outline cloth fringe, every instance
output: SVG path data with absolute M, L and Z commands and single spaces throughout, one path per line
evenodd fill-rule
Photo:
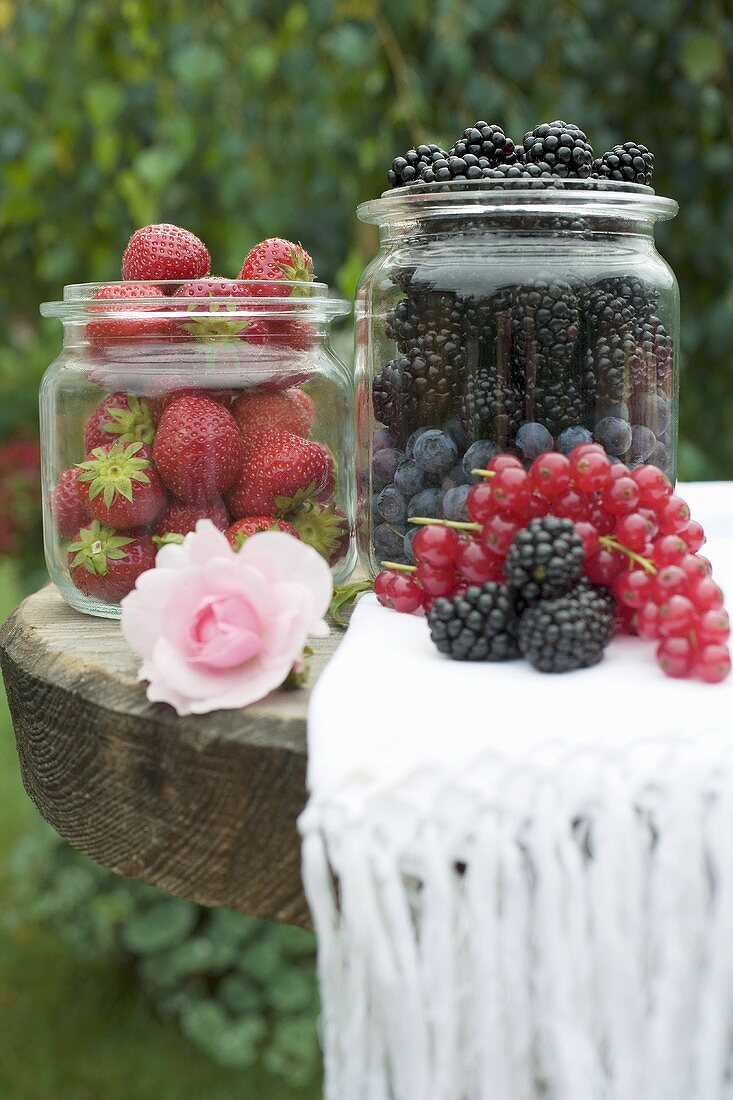
M 344 797 L 312 798 L 301 819 L 304 882 L 318 937 L 327 1100 L 707 1100 L 733 1097 L 733 726 L 698 736 L 642 742 L 614 753 L 548 746 L 518 766 L 489 751 L 458 774 L 404 776 L 390 788 L 350 789 Z

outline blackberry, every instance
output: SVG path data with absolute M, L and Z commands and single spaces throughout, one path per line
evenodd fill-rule
M 455 143 L 450 152 L 453 156 L 464 158 L 467 154 L 486 161 L 486 167 L 495 168 L 501 165 L 513 165 L 517 159 L 515 144 L 512 139 L 507 136 L 499 125 L 479 121 L 472 127 L 467 128 L 460 139 Z
M 542 672 L 559 673 L 592 666 L 599 662 L 614 633 L 615 611 L 612 599 L 607 590 L 583 583 L 565 595 L 548 600 L 544 600 L 525 610 L 520 620 L 518 639 L 521 653 L 535 668 Z
M 387 174 L 388 184 L 393 188 L 409 185 L 418 181 L 422 169 L 447 155 L 439 146 L 432 144 L 425 144 L 409 150 L 402 156 L 398 156 L 393 160 L 391 168 Z
M 580 323 L 581 317 L 579 300 L 573 287 L 562 279 L 518 286 L 512 290 L 512 353 L 518 381 L 525 395 L 524 418 L 544 425 L 554 437 L 567 427 L 583 422 L 586 402 L 583 382 L 578 364 Z
M 558 120 L 554 122 L 542 124 L 525 134 L 521 156 L 522 161 L 528 164 L 537 164 L 543 172 L 562 178 L 586 178 L 590 176 L 593 157 L 592 148 L 584 132 L 574 125 Z
M 593 161 L 591 174 L 593 178 L 605 179 L 622 182 L 627 182 L 651 186 L 654 168 L 654 156 L 645 146 L 632 142 L 626 142 L 612 148 Z
M 508 551 L 504 566 L 504 573 L 507 581 L 519 594 L 526 603 L 563 595 L 577 584 L 583 571 L 584 557 L 583 543 L 571 520 L 550 515 L 534 519 L 516 535 Z
M 488 581 L 484 586 L 471 586 L 461 595 L 451 599 L 441 598 L 436 599 L 428 615 L 428 623 L 432 639 L 439 651 L 456 660 L 471 660 L 504 661 L 518 657 L 517 633 L 518 625 L 515 593 L 506 585 Z
M 445 183 L 453 181 L 476 180 L 488 178 L 493 169 L 486 157 L 478 157 L 469 153 L 459 157 L 452 152 L 428 165 L 421 170 L 420 179 L 422 183 Z
M 375 416 L 383 424 L 404 436 L 421 426 L 441 423 L 451 410 L 456 398 L 458 381 L 463 364 L 462 353 L 462 334 L 463 312 L 458 295 L 433 291 L 416 291 L 408 297 L 401 300 L 387 316 L 386 335 L 397 343 L 398 356 L 386 364 L 373 381 L 373 399 Z

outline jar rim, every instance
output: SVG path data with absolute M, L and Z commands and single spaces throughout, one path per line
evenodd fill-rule
M 655 194 L 652 188 L 644 185 L 597 179 L 524 178 L 523 177 L 414 184 L 385 191 L 380 197 L 361 204 L 357 207 L 357 215 L 364 222 L 380 225 L 387 225 L 415 217 L 483 213 L 582 214 L 589 217 L 624 217 L 642 222 L 666 221 L 676 216 L 679 206 L 676 200 Z
M 204 304 L 225 309 L 230 318 L 294 314 L 308 321 L 327 320 L 349 315 L 352 307 L 345 299 L 332 295 L 327 283 L 290 280 L 268 280 L 212 279 L 204 278 L 196 280 L 123 280 L 94 283 L 66 284 L 62 300 L 43 302 L 39 308 L 42 316 L 70 322 L 87 320 L 91 316 L 98 318 L 122 312 L 129 317 L 139 310 L 147 316 L 160 312 L 170 319 L 188 316 L 195 304 L 199 308 Z M 237 295 L 206 295 L 176 296 L 174 292 L 186 284 L 207 281 L 214 283 L 234 283 L 245 291 Z M 97 298 L 96 294 L 104 287 L 155 288 L 164 292 L 164 298 L 157 294 L 129 297 Z

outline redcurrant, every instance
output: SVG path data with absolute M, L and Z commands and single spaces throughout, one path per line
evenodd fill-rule
M 570 485 L 571 477 L 571 466 L 568 458 L 558 452 L 549 452 L 535 459 L 530 468 L 529 475 L 533 488 L 539 492 L 544 497 L 550 500 L 566 492 Z
M 451 597 L 457 585 L 457 580 L 455 570 L 452 566 L 437 567 L 425 561 L 419 561 L 417 566 L 416 577 L 425 592 L 434 597 Z
M 648 601 L 651 578 L 644 570 L 639 569 L 628 572 L 618 572 L 612 583 L 612 591 L 620 605 L 633 609 L 639 609 Z
M 473 584 L 483 584 L 489 581 L 501 581 L 503 577 L 503 559 L 496 554 L 489 551 L 476 539 L 463 539 L 460 544 L 455 560 L 455 564 L 461 576 Z
M 705 577 L 711 576 L 712 572 L 712 567 L 709 561 L 703 556 L 699 555 L 687 554 L 679 563 L 686 573 L 691 583 L 693 583 Z
M 506 453 L 502 453 L 491 458 L 486 468 L 494 473 L 498 473 L 507 468 L 513 468 L 524 469 L 522 463 L 517 456 Z
M 672 494 L 673 488 L 669 478 L 656 466 L 647 464 L 637 467 L 631 475 L 639 487 L 641 505 L 655 510 Z
M 701 645 L 724 643 L 730 635 L 730 622 L 728 614 L 723 608 L 709 610 L 703 613 L 698 622 L 696 630 L 698 640 Z
M 499 515 L 494 515 L 489 518 L 484 525 L 481 540 L 482 544 L 488 551 L 501 556 L 505 555 L 520 527 L 512 518 Z
M 686 635 L 696 626 L 697 611 L 691 600 L 685 596 L 677 594 L 671 596 L 663 603 L 659 605 L 659 611 L 658 632 L 660 637 L 677 637 Z
M 417 532 L 412 545 L 413 554 L 418 562 L 424 561 L 433 566 L 442 567 L 450 565 L 454 562 L 459 546 L 459 538 L 455 530 L 438 524 L 425 525 Z
M 652 560 L 659 567 L 675 564 L 679 564 L 688 553 L 687 545 L 682 538 L 677 535 L 662 535 L 657 537 L 654 543 L 652 553 Z
M 600 536 L 596 527 L 590 522 L 586 520 L 579 520 L 574 523 L 576 533 L 579 535 L 583 542 L 585 557 L 589 558 L 593 556 L 598 552 L 600 544 L 599 541 Z
M 616 516 L 634 512 L 639 502 L 639 490 L 634 480 L 626 475 L 615 479 L 608 484 L 601 494 L 601 501 L 604 508 Z
M 696 521 L 691 519 L 680 531 L 679 535 L 685 542 L 690 552 L 694 554 L 702 547 L 706 540 L 703 526 Z
M 686 595 L 689 585 L 687 574 L 678 565 L 666 565 L 652 579 L 649 591 L 650 596 L 659 604 L 663 604 L 671 595 Z
M 486 481 L 472 486 L 468 494 L 466 504 L 468 513 L 472 520 L 479 523 L 483 523 L 496 512 L 496 505 L 493 499 L 490 483 Z
M 574 521 L 589 520 L 590 506 L 586 497 L 575 489 L 571 488 L 554 501 L 552 507 L 552 514 L 560 518 L 567 518 Z
M 397 576 L 395 572 L 388 570 L 383 570 L 376 577 L 374 583 L 374 591 L 378 600 L 383 606 L 392 608 L 391 595 L 392 587 Z
M 658 663 L 666 675 L 673 678 L 685 678 L 690 675 L 695 658 L 695 651 L 689 639 L 684 637 L 670 637 L 662 640 L 657 648 L 656 655 Z
M 585 573 L 593 583 L 606 586 L 610 588 L 616 575 L 625 568 L 627 558 L 617 551 L 601 548 L 597 554 L 585 561 Z
M 400 573 L 395 575 L 389 594 L 392 608 L 398 612 L 412 614 L 422 606 L 424 591 L 411 574 Z
M 524 511 L 530 503 L 532 487 L 527 472 L 523 469 L 518 469 L 514 467 L 506 467 L 498 472 L 490 483 L 492 497 L 495 503 L 502 512 L 522 518 Z
M 710 683 L 722 682 L 729 674 L 731 669 L 731 659 L 727 646 L 716 644 L 704 646 L 698 653 L 694 671 L 703 681 Z
M 675 495 L 670 495 L 658 509 L 660 532 L 664 534 L 673 534 L 681 532 L 686 526 L 690 520 L 690 513 L 689 508 L 685 501 Z
M 692 585 L 690 589 L 690 597 L 697 610 L 701 612 L 722 607 L 724 602 L 723 592 L 711 577 L 705 577 Z
M 584 492 L 591 493 L 602 490 L 610 480 L 611 472 L 611 462 L 605 453 L 589 450 L 577 456 L 573 453 L 570 462 L 574 484 Z
M 617 540 L 627 548 L 639 554 L 645 547 L 648 539 L 652 536 L 653 528 L 646 518 L 637 512 L 633 512 L 622 516 L 618 519 L 614 533 Z
M 650 601 L 642 606 L 639 610 L 636 616 L 636 625 L 638 633 L 641 637 L 647 640 L 653 640 L 659 638 L 659 608 L 655 603 Z

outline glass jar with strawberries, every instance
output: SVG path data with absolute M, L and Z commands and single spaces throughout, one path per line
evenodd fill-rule
M 382 560 L 413 564 L 411 516 L 464 521 L 468 492 L 492 457 L 502 452 L 516 455 L 527 468 L 538 455 L 554 450 L 567 456 L 575 445 L 598 441 L 613 460 L 634 468 L 651 462 L 674 480 L 676 466 L 679 324 L 678 290 L 674 274 L 655 248 L 655 224 L 674 217 L 678 204 L 655 194 L 651 186 L 654 158 L 647 148 L 629 141 L 596 158 L 586 135 L 576 125 L 558 121 L 539 125 L 515 143 L 500 124 L 481 122 L 467 128 L 450 150 L 426 144 L 395 158 L 388 176 L 390 191 L 359 208 L 359 218 L 380 228 L 380 251 L 361 277 L 356 300 L 356 363 L 359 473 L 357 527 L 363 562 L 373 574 Z
M 41 312 L 64 322 L 64 349 L 45 375 L 40 390 L 45 549 L 50 575 L 71 607 L 93 614 L 117 618 L 120 603 L 141 573 L 154 566 L 158 547 L 181 539 L 202 519 L 224 532 L 235 549 L 259 530 L 284 530 L 311 545 L 330 562 L 337 583 L 353 570 L 353 408 L 351 376 L 330 345 L 331 321 L 348 313 L 348 305 L 315 280 L 312 261 L 303 247 L 277 238 L 262 242 L 249 253 L 236 280 L 211 276 L 208 250 L 193 234 L 172 225 L 155 225 L 135 232 L 122 259 L 122 282 L 67 286 L 62 301 L 43 304 Z

